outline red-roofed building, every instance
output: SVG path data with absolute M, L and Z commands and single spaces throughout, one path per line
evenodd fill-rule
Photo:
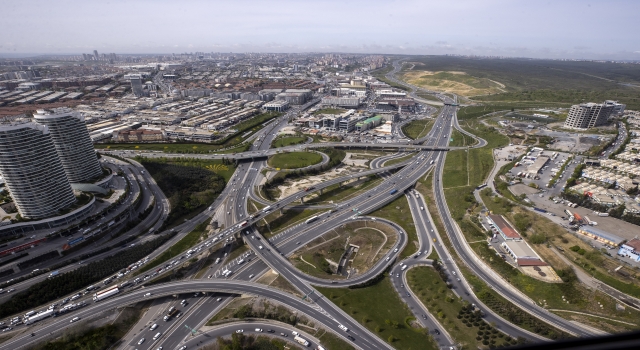
M 501 215 L 489 215 L 488 218 L 494 232 L 499 234 L 506 240 L 522 240 L 522 238 L 514 227 Z

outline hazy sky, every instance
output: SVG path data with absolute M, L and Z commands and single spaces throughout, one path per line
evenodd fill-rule
M 518 1 L 514 0 L 435 1 L 427 0 L 331 0 L 327 1 L 249 0 L 200 1 L 196 0 L 95 0 L 0 0 L 1 17 L 0 26 L 0 55 L 23 53 L 51 53 L 70 54 L 89 53 L 96 49 L 101 53 L 174 53 L 198 51 L 211 52 L 306 52 L 315 51 L 414 54 L 471 54 L 555 58 L 640 59 L 640 0 L 593 1 L 581 0 Z

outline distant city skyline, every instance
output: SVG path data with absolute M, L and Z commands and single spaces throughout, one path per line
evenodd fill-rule
M 625 60 L 640 60 L 640 40 L 635 36 L 640 28 L 635 17 L 640 9 L 640 2 L 627 0 L 542 2 L 495 0 L 476 1 L 462 0 L 454 2 L 405 0 L 373 1 L 356 0 L 346 1 L 331 0 L 311 3 L 290 0 L 215 2 L 201 0 L 187 1 L 135 1 L 85 2 L 74 0 L 52 2 L 29 0 L 2 4 L 5 13 L 3 29 L 0 33 L 0 57 L 18 57 L 39 54 L 70 54 L 114 52 L 121 54 L 164 54 L 188 52 L 326 52 L 441 55 L 446 54 L 542 58 Z

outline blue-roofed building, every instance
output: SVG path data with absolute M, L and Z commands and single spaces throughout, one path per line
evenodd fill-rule
M 596 228 L 588 225 L 580 226 L 577 232 L 594 240 L 607 244 L 614 246 L 617 246 L 623 242 L 623 239 L 617 236 L 605 231 Z
M 618 252 L 618 255 L 626 257 L 634 261 L 640 261 L 640 239 L 634 238 L 623 244 L 621 246 Z

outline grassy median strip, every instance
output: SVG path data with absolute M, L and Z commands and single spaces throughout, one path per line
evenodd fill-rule
M 397 349 L 416 350 L 438 349 L 436 345 L 425 329 L 415 325 L 414 317 L 406 305 L 400 298 L 392 286 L 388 276 L 386 276 L 376 283 L 365 288 L 350 289 L 346 288 L 324 288 L 316 287 L 317 290 L 364 326 Z
M 173 258 L 199 242 L 201 237 L 205 234 L 207 225 L 209 224 L 209 221 L 205 221 L 197 226 L 193 230 L 164 252 L 138 270 L 138 275 L 153 268 Z
M 515 345 L 517 340 L 507 337 L 485 322 L 475 313 L 467 302 L 457 298 L 434 268 L 421 266 L 413 268 L 406 273 L 409 286 L 415 295 L 429 311 L 456 341 L 464 348 L 481 348 L 489 346 Z

